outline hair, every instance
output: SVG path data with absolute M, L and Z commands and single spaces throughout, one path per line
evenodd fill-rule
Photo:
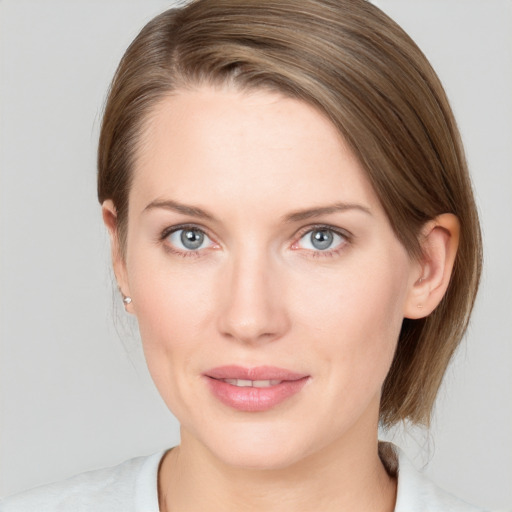
M 481 272 L 482 246 L 478 217 L 460 136 L 443 87 L 427 59 L 407 34 L 378 8 L 364 0 L 196 0 L 180 8 L 167 10 L 145 26 L 124 54 L 113 80 L 105 107 L 98 152 L 98 196 L 100 203 L 110 198 L 116 207 L 118 235 L 122 252 L 125 246 L 129 194 L 136 157 L 146 123 L 157 104 L 170 94 L 204 85 L 218 86 L 231 85 L 241 90 L 268 89 L 310 103 L 331 120 L 361 162 L 398 238 L 412 257 L 421 258 L 420 232 L 425 223 L 445 212 L 458 216 L 461 228 L 459 246 L 449 287 L 441 303 L 428 317 L 417 320 L 404 319 L 392 365 L 383 386 L 380 409 L 380 422 L 385 428 L 403 420 L 428 426 L 437 393 L 448 364 L 464 334 L 474 302 Z

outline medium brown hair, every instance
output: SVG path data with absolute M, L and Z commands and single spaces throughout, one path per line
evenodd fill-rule
M 460 243 L 450 284 L 443 300 L 432 314 L 421 320 L 404 319 L 393 363 L 382 389 L 380 422 L 387 427 L 401 420 L 428 425 L 436 395 L 448 364 L 465 331 L 474 302 L 481 270 L 481 238 L 478 219 L 460 136 L 442 85 L 426 58 L 404 31 L 376 7 L 364 0 L 196 0 L 181 8 L 168 10 L 148 23 L 126 51 L 113 80 L 105 109 L 98 150 L 98 196 L 100 202 L 112 198 L 117 211 L 118 234 L 122 248 L 125 244 L 128 201 L 135 158 L 145 123 L 158 102 L 173 92 L 206 84 L 216 85 L 231 84 L 243 90 L 267 88 L 312 104 L 332 121 L 362 163 L 398 238 L 413 257 L 421 257 L 419 237 L 422 226 L 442 213 L 454 213 L 461 223 Z

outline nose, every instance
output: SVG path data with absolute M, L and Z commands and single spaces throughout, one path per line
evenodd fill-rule
M 218 327 L 222 335 L 246 344 L 255 344 L 277 340 L 282 337 L 289 328 L 290 324 L 283 293 L 283 281 L 276 264 L 272 265 L 268 258 L 261 254 L 257 255 L 253 254 L 247 257 L 242 256 L 230 262 L 223 281 L 220 285 L 222 292 L 220 312 L 218 319 Z

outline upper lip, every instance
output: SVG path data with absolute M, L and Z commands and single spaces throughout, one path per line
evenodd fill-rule
M 308 376 L 307 374 L 300 373 L 291 371 L 287 369 L 271 366 L 245 367 L 234 365 L 227 365 L 225 366 L 215 367 L 205 372 L 204 375 L 216 379 L 236 379 L 256 381 L 259 380 L 268 380 L 291 381 L 299 380 Z

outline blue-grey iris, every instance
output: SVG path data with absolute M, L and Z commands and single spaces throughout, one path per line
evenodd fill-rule
M 314 247 L 319 250 L 323 250 L 328 249 L 331 245 L 333 241 L 334 237 L 333 233 L 327 230 L 316 230 L 311 233 L 311 242 Z
M 204 240 L 204 234 L 200 231 L 193 229 L 184 229 L 181 234 L 180 238 L 182 243 L 185 248 L 192 250 L 199 248 L 202 244 Z

